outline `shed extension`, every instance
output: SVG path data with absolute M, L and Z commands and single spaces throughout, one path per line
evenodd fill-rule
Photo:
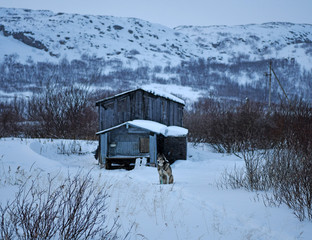
M 140 158 L 144 157 L 148 159 L 148 164 L 154 166 L 156 165 L 157 153 L 161 152 L 167 155 L 172 162 L 178 159 L 185 159 L 186 155 L 186 137 L 188 133 L 188 130 L 182 127 L 176 126 L 169 126 L 156 122 L 148 120 L 132 120 L 110 128 L 95 133 L 100 136 L 100 164 L 104 165 L 107 169 L 111 168 L 113 163 L 124 164 L 129 165 L 134 163 L 136 158 Z

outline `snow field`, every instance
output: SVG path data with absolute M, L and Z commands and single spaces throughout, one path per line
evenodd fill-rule
M 261 199 L 261 192 L 248 192 L 244 190 L 220 189 L 217 184 L 225 168 L 230 170 L 244 165 L 242 160 L 234 156 L 215 153 L 206 145 L 195 146 L 188 144 L 188 161 L 176 161 L 172 166 L 175 183 L 171 185 L 160 185 L 156 168 L 141 166 L 131 171 L 121 170 L 108 170 L 100 169 L 92 153 L 97 147 L 97 142 L 85 141 L 37 139 L 17 139 L 5 138 L 0 140 L 0 201 L 3 205 L 8 200 L 13 199 L 18 186 L 29 178 L 39 177 L 44 187 L 46 175 L 57 176 L 57 180 L 61 182 L 69 174 L 84 174 L 89 172 L 98 184 L 98 188 L 106 188 L 108 196 L 107 201 L 107 215 L 111 224 L 116 217 L 121 226 L 119 232 L 120 236 L 125 235 L 131 228 L 130 239 L 283 239 L 309 239 L 312 235 L 312 222 L 299 222 L 287 207 L 283 206 L 277 208 L 265 207 Z

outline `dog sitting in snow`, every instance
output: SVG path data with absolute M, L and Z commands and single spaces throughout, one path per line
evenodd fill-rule
M 169 162 L 164 155 L 165 154 L 159 154 L 158 152 L 157 157 L 157 164 L 158 162 L 157 168 L 159 175 L 160 184 L 171 184 L 173 183 L 173 179 L 172 170 L 170 166 Z

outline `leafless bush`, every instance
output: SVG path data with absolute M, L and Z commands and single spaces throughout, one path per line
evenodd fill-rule
M 0 102 L 0 137 L 16 136 L 17 137 L 32 137 L 82 139 L 96 139 L 95 133 L 98 127 L 97 116 L 97 112 L 94 104 L 98 100 L 119 92 L 120 91 L 101 90 L 90 92 L 87 86 L 66 86 L 55 83 L 46 85 L 44 89 L 40 92 L 34 92 L 33 96 L 28 99 L 18 98 L 16 97 L 10 101 Z
M 270 188 L 270 182 L 267 175 L 265 171 L 266 167 L 266 163 L 263 157 L 264 153 L 262 150 L 249 149 L 246 148 L 241 150 L 241 151 L 238 155 L 243 159 L 245 164 L 244 167 L 239 168 L 235 167 L 234 170 L 228 171 L 230 170 L 225 170 L 219 182 L 219 186 L 227 188 L 229 187 L 234 189 L 239 188 L 244 188 L 247 190 L 252 191 L 256 190 L 257 191 L 266 190 Z
M 276 205 L 285 204 L 291 209 L 301 222 L 306 219 L 312 220 L 312 151 L 311 146 L 307 151 L 307 152 L 299 150 L 295 148 L 285 147 L 286 144 L 273 150 L 266 156 L 267 160 L 267 171 L 273 191 L 272 195 L 266 195 L 267 202 L 272 203 Z
M 189 129 L 189 140 L 195 143 L 207 142 L 211 143 L 216 150 L 220 152 L 225 152 L 227 147 L 226 145 L 227 143 L 225 134 L 229 128 L 229 125 L 226 125 L 224 120 L 229 109 L 227 107 L 228 105 L 224 103 L 213 100 L 215 99 L 205 98 L 201 98 L 198 102 L 194 103 L 191 110 L 185 112 L 184 117 L 184 122 L 185 126 Z M 222 141 L 220 141 L 221 135 L 223 136 Z
M 68 155 L 75 154 L 80 154 L 78 155 L 85 154 L 82 151 L 80 143 L 74 140 L 74 141 L 71 142 L 67 144 L 62 141 L 61 142 L 61 143 L 57 145 L 57 153 L 60 154 Z
M 267 167 L 266 171 L 268 174 L 273 191 L 273 195 L 270 197 L 269 202 L 273 202 L 278 205 L 283 203 L 287 205 L 301 221 L 305 219 L 312 220 L 312 133 L 312 105 L 299 100 L 295 100 L 289 105 L 282 104 L 274 115 L 278 127 L 282 132 L 282 136 L 280 144 L 276 145 L 273 150 L 269 152 L 266 156 Z
M 186 112 L 184 121 L 185 125 L 190 131 L 189 137 L 192 142 L 208 142 L 219 152 L 233 153 L 241 151 L 240 146 L 250 141 L 253 147 L 262 148 L 262 149 L 272 147 L 273 141 L 272 131 L 273 125 L 270 118 L 265 111 L 263 104 L 258 103 L 247 100 L 241 103 L 227 102 L 220 102 L 207 98 L 205 99 L 200 99 L 198 103 L 194 104 L 193 110 Z
M 246 173 L 245 176 L 247 187 L 247 189 L 252 190 L 265 190 L 269 188 L 269 186 L 267 180 L 266 174 L 264 170 L 265 163 L 263 158 L 264 152 L 265 151 L 261 150 L 245 147 L 247 148 L 241 148 L 241 152 L 239 153 L 243 159 L 245 163 L 245 169 Z
M 245 168 L 241 167 L 242 168 L 238 168 L 235 166 L 233 170 L 231 170 L 225 169 L 225 170 L 221 175 L 220 179 L 217 182 L 217 186 L 222 189 L 222 188 L 226 188 L 226 189 L 230 188 L 234 189 L 243 188 L 248 189 L 248 183 L 246 180 L 246 175 Z
M 272 193 L 264 193 L 265 204 L 270 205 L 279 206 L 283 204 L 287 205 L 293 212 L 296 217 L 301 221 L 306 220 L 304 219 L 312 220 L 312 151 L 311 147 L 308 154 L 297 149 L 286 147 L 286 144 L 283 146 L 276 147 L 272 150 L 268 151 L 265 153 L 256 153 L 253 151 L 244 151 L 241 153 L 245 163 L 245 167 L 239 168 L 235 167 L 233 171 L 226 170 L 222 175 L 217 185 L 222 188 L 244 188 L 248 190 L 253 190 L 262 191 L 271 190 Z
M 97 121 L 94 102 L 89 101 L 90 98 L 88 89 L 85 87 L 62 87 L 56 84 L 52 86 L 48 85 L 45 91 L 33 96 L 28 103 L 28 119 L 37 123 L 34 127 L 36 133 L 38 137 L 71 138 L 75 139 L 80 138 L 84 138 L 87 136 L 92 138 L 97 128 Z
M 13 239 L 117 239 L 118 226 L 116 220 L 113 222 L 111 227 L 107 227 L 106 203 L 107 195 L 104 188 L 100 189 L 89 175 L 81 176 L 78 174 L 73 177 L 69 176 L 65 181 L 58 184 L 55 178 L 49 178 L 47 186 L 40 188 L 39 177 L 29 185 L 25 184 L 20 187 L 15 198 L 5 206 L 0 205 L 0 238 L 8 240 Z
M 255 137 L 257 134 L 262 135 L 262 130 L 261 125 L 254 125 L 252 119 L 249 119 L 249 114 L 246 115 L 246 123 L 243 118 L 237 118 L 245 130 L 244 135 L 233 133 L 235 139 L 232 149 L 237 150 L 236 154 L 244 160 L 245 166 L 242 170 L 234 169 L 234 171 L 225 171 L 220 181 L 222 186 L 234 188 L 245 188 L 249 190 L 271 190 L 272 194 L 265 193 L 266 204 L 278 205 L 285 204 L 293 211 L 296 217 L 301 221 L 307 219 L 312 221 L 312 119 L 312 109 L 310 105 L 301 101 L 295 101 L 288 105 L 282 104 L 274 107 L 266 117 L 270 123 L 272 132 L 276 136 L 264 134 L 269 139 L 269 145 L 265 142 L 261 144 L 261 138 Z M 265 150 L 260 150 L 262 145 Z M 271 149 L 265 149 L 271 145 Z M 233 118 L 234 123 L 236 118 Z
M 26 101 L 22 99 L 18 99 L 16 96 L 12 101 L 0 102 L 0 137 L 14 136 L 18 136 L 22 131 L 22 122 L 23 124 L 25 114 L 24 113 L 26 106 Z

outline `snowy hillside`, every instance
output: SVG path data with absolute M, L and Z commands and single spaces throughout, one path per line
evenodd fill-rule
M 39 11 L 23 9 L 14 9 L 0 8 L 0 57 L 15 53 L 20 56 L 20 61 L 26 61 L 29 55 L 36 61 L 50 60 L 48 61 L 57 61 L 65 57 L 70 60 L 80 59 L 83 54 L 94 55 L 105 60 L 118 59 L 129 65 L 165 65 L 169 63 L 173 66 L 183 60 L 202 57 L 225 63 L 230 63 L 237 60 L 251 61 L 274 58 L 281 59 L 295 59 L 306 68 L 311 69 L 312 61 L 312 52 L 311 48 L 312 38 L 312 25 L 308 24 L 276 23 L 271 23 L 234 26 L 182 26 L 172 29 L 158 24 L 154 24 L 140 19 L 108 16 L 99 16 L 57 13 L 49 11 Z
M 216 184 L 225 168 L 232 169 L 234 165 L 238 167 L 243 165 L 243 161 L 234 156 L 214 153 L 206 146 L 188 146 L 188 160 L 175 162 L 172 166 L 175 183 L 167 186 L 158 184 L 158 174 L 156 168 L 140 166 L 131 171 L 121 170 L 105 170 L 99 168 L 91 152 L 96 148 L 96 142 L 61 140 L 33 139 L 22 139 L 2 138 L 0 142 L 0 203 L 5 204 L 7 200 L 13 199 L 18 187 L 28 178 L 33 179 L 40 175 L 43 185 L 46 176 L 57 176 L 56 180 L 61 181 L 69 174 L 88 172 L 91 168 L 91 175 L 98 184 L 99 188 L 107 188 L 108 198 L 108 207 L 107 212 L 111 218 L 118 217 L 121 225 L 120 232 L 121 236 L 125 234 L 133 224 L 129 239 L 162 239 L 166 240 L 179 239 L 242 239 L 273 240 L 310 239 L 312 234 L 312 227 L 311 222 L 299 222 L 285 205 L 278 208 L 264 207 L 260 192 L 249 192 L 242 190 L 219 189 Z
M 17 46 L 19 41 L 35 49 L 31 56 L 36 60 L 38 55 L 42 58 L 42 54 L 49 60 L 58 59 L 66 57 L 70 60 L 76 59 L 80 59 L 83 54 L 94 55 L 101 58 L 110 59 L 116 58 L 125 61 L 129 60 L 133 62 L 141 61 L 154 64 L 170 61 L 175 62 L 201 54 L 201 49 L 194 44 L 188 37 L 174 31 L 174 30 L 158 24 L 153 24 L 143 20 L 132 18 L 124 18 L 109 16 L 98 16 L 58 13 L 54 13 L 50 11 L 37 11 L 22 9 L 12 9 L 0 8 L 0 26 L 1 36 L 0 41 L 3 42 L 6 38 L 10 39 L 12 46 L 10 49 L 1 49 L 1 55 L 15 52 L 19 55 L 19 51 L 14 50 L 14 46 Z M 41 50 L 39 55 L 38 49 Z
M 308 24 L 299 24 L 271 22 L 273 23 L 256 24 L 233 26 L 211 26 L 203 27 L 181 26 L 174 29 L 187 35 L 208 52 L 210 53 L 208 57 L 220 60 L 229 60 L 237 58 L 244 61 L 251 60 L 250 61 L 274 58 L 287 59 L 295 59 L 306 68 L 311 69 L 312 59 L 311 51 L 312 37 L 312 25 Z

